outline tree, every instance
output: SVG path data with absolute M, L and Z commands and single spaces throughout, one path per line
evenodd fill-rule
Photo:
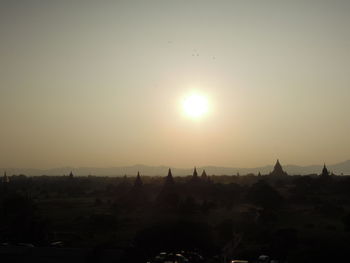
M 262 207 L 266 209 L 274 209 L 278 208 L 282 205 L 283 201 L 283 198 L 276 190 L 263 180 L 261 180 L 254 184 L 253 184 L 249 190 L 248 195 L 248 200 L 249 200 L 255 204 Z

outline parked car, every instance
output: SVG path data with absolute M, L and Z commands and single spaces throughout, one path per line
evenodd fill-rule
M 163 252 L 159 254 L 150 262 L 155 263 L 189 263 L 189 260 L 181 254 L 173 253 L 167 253 Z
M 270 257 L 266 255 L 260 255 L 258 259 L 258 263 L 266 263 L 270 262 Z

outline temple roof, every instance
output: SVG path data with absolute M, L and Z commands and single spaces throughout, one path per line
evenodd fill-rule
M 272 175 L 276 175 L 278 176 L 283 175 L 287 175 L 287 173 L 283 170 L 282 166 L 279 161 L 279 160 L 278 158 L 274 167 L 274 170 L 269 174 Z
M 174 181 L 171 170 L 169 167 L 168 174 L 165 180 L 165 184 L 168 185 L 174 184 Z
M 324 162 L 324 166 L 322 170 L 321 176 L 329 176 L 330 173 L 329 172 L 327 168 L 325 163 Z
M 143 183 L 140 176 L 140 174 L 138 171 L 137 175 L 134 185 L 135 187 L 139 187 L 143 185 Z
M 198 177 L 198 174 L 195 166 L 193 173 L 193 177 Z
M 207 177 L 206 171 L 204 169 L 201 176 L 202 179 L 206 179 Z

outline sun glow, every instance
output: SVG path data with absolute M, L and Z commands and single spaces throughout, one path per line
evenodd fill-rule
M 182 105 L 184 113 L 188 116 L 192 118 L 199 118 L 204 115 L 208 112 L 208 101 L 206 97 L 202 95 L 198 94 L 191 94 L 184 99 Z

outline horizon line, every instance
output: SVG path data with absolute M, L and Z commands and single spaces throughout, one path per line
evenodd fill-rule
M 15 167 L 4 167 L 0 168 L 0 169 L 5 170 L 16 170 L 14 169 L 23 170 L 44 170 L 67 169 L 86 169 L 84 168 L 102 169 L 124 168 L 124 167 L 128 168 L 140 166 L 152 167 L 163 168 L 180 169 L 184 170 L 193 169 L 194 167 L 201 168 L 211 167 L 215 168 L 240 169 L 253 169 L 274 166 L 274 163 L 268 164 L 258 166 L 250 167 L 240 167 L 221 165 L 195 165 L 191 167 L 168 166 L 166 165 L 136 164 L 129 165 L 107 166 L 70 166 L 68 165 L 56 167 L 44 168 L 22 167 L 23 168 Z M 305 165 L 291 164 L 282 164 L 282 166 L 294 166 L 303 167 L 318 166 L 322 166 L 326 163 L 326 166 L 331 166 L 336 165 L 347 162 L 350 162 L 350 159 L 348 159 L 343 161 L 339 161 L 335 163 L 331 163 L 323 162 L 320 164 L 309 164 Z M 277 158 L 276 161 L 281 159 Z

